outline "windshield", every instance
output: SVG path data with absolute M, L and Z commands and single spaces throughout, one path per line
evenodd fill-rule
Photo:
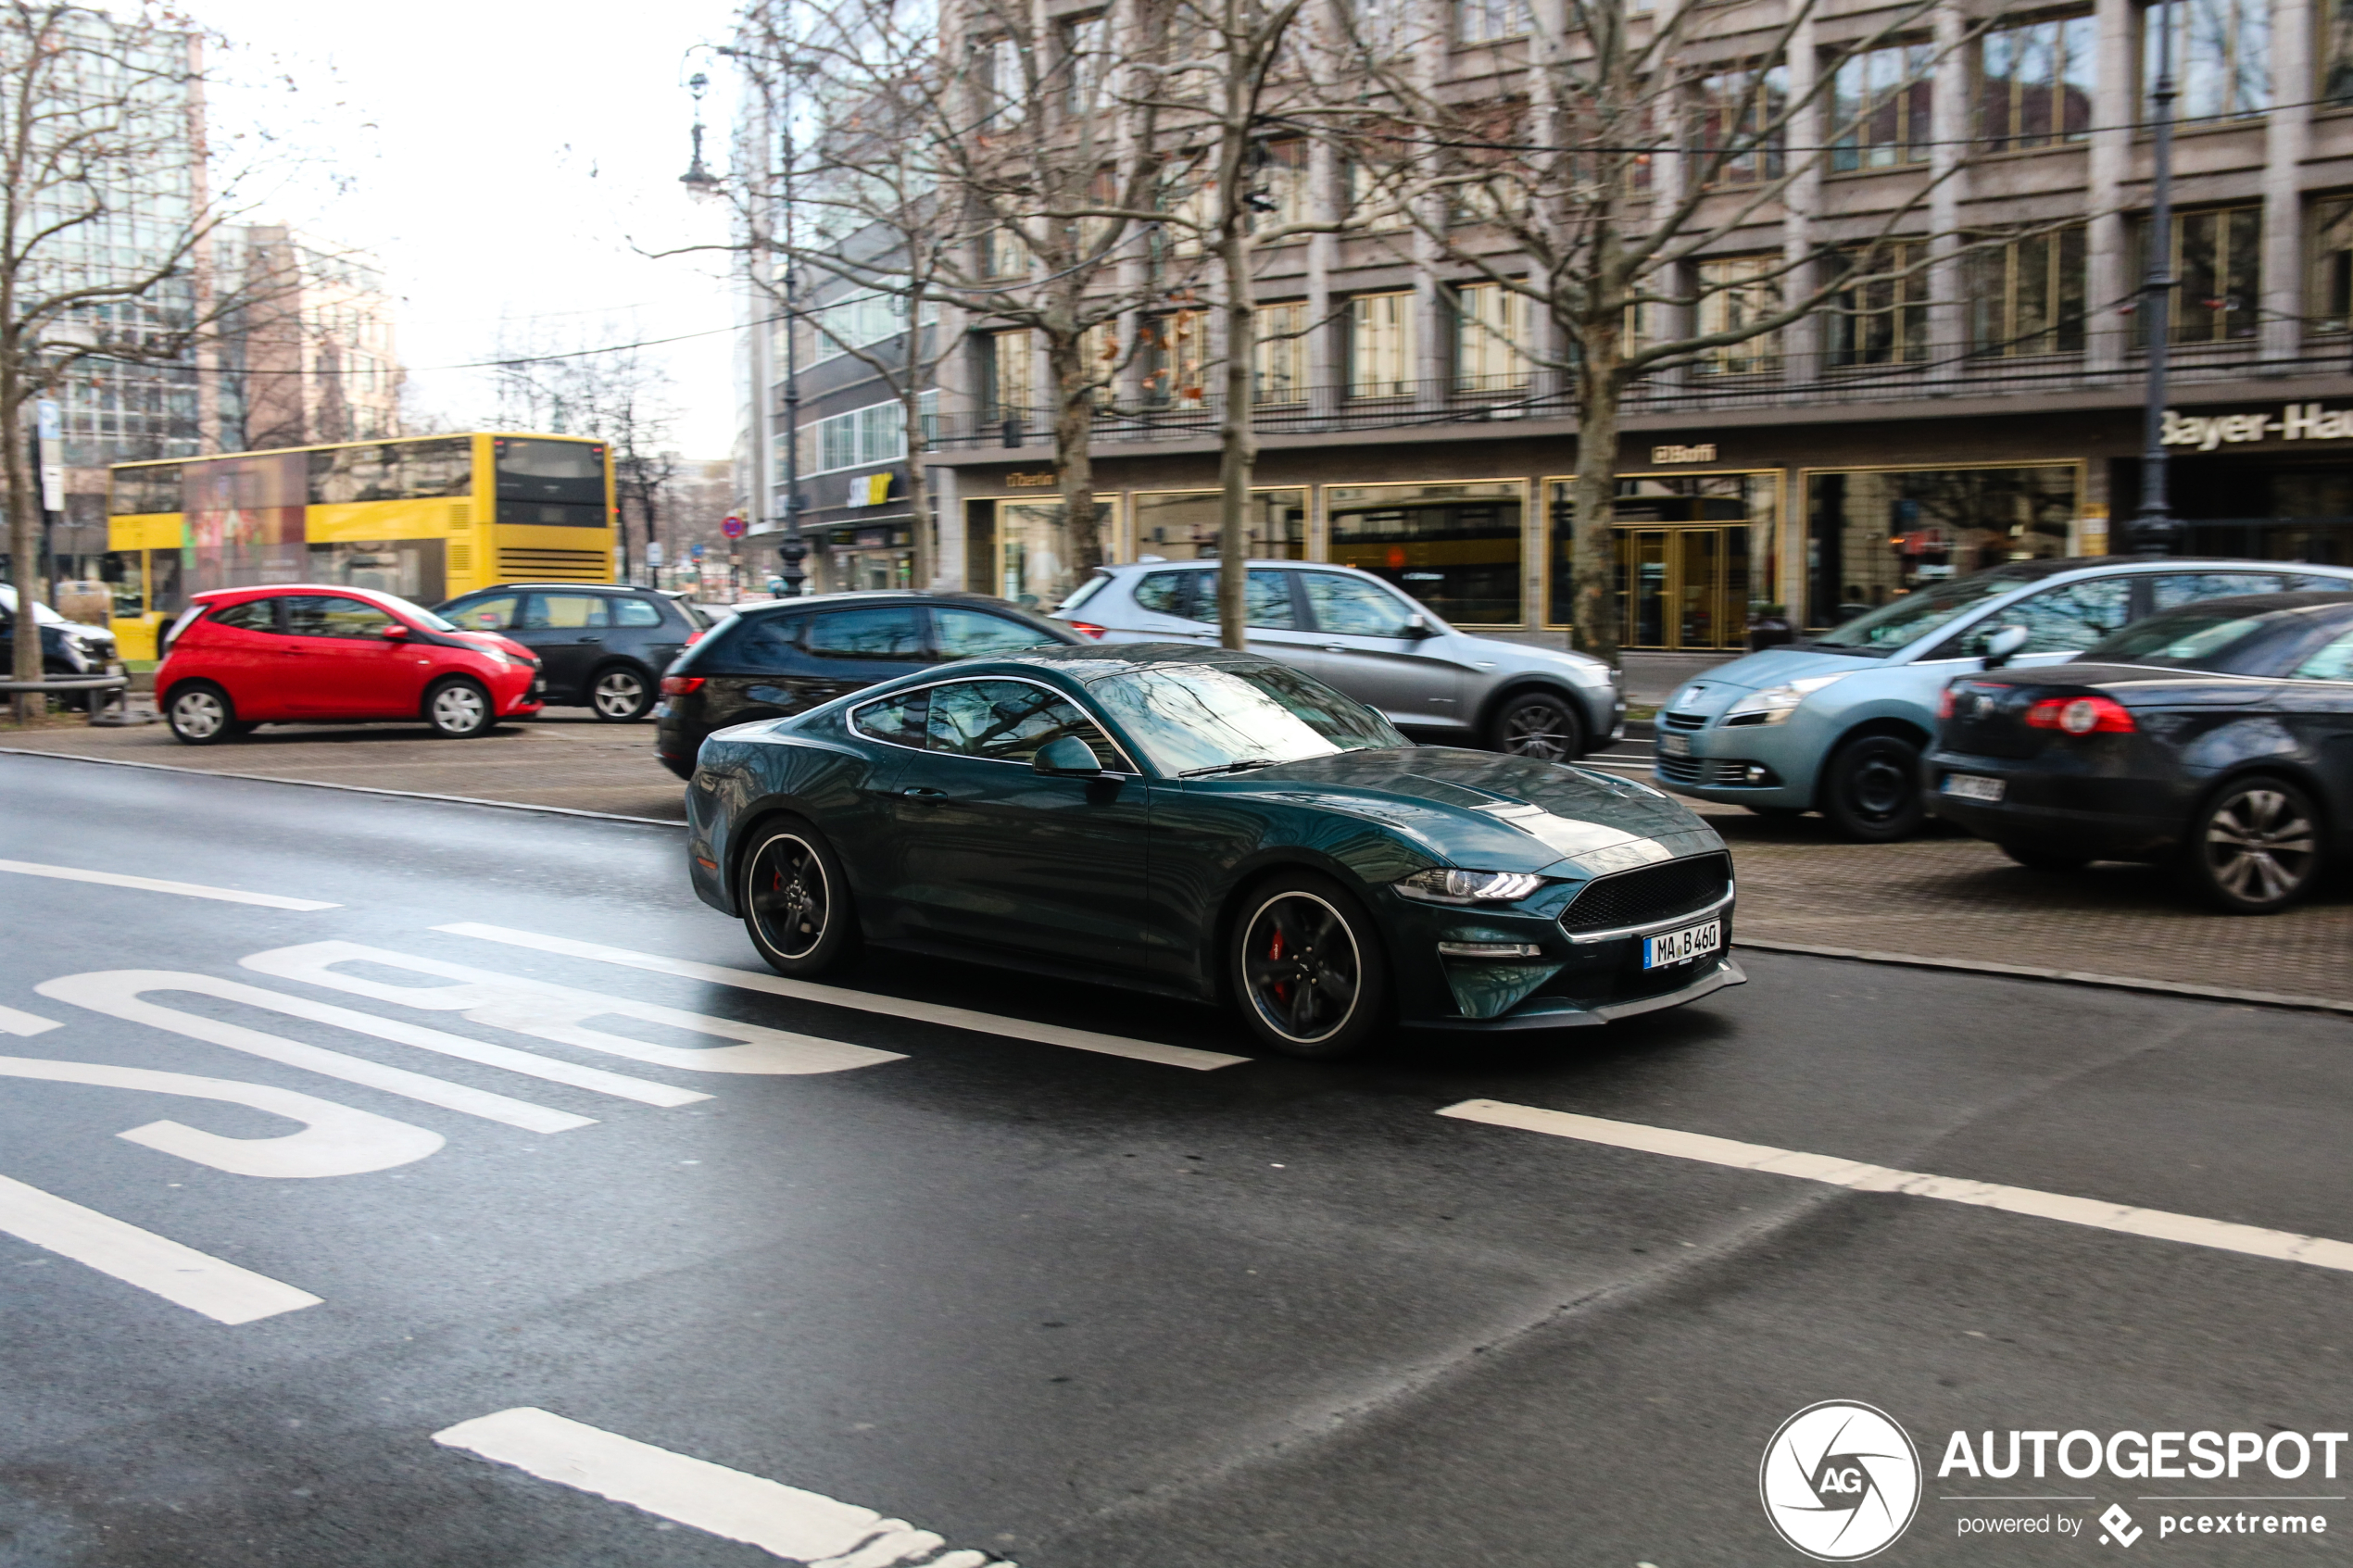
M 1163 773 L 1180 776 L 1229 771 L 1362 749 L 1401 747 L 1410 744 L 1380 714 L 1320 684 L 1278 666 L 1243 668 L 1190 664 L 1153 666 L 1091 682 L 1088 690 Z
M 2240 645 L 2270 624 L 2268 616 L 2235 614 L 2223 603 L 2188 606 L 2153 616 L 2095 645 L 2078 657 L 2081 662 L 2125 663 L 2217 671 L 2231 670 L 2230 659 Z
M 1997 569 L 1911 594 L 1865 613 L 1814 640 L 1813 646 L 1877 656 L 1905 646 L 1941 628 L 1978 604 L 2022 586 L 2022 579 Z
M 462 628 L 432 611 L 396 596 L 380 593 L 379 597 L 382 602 L 430 630 L 444 632 L 459 631 Z

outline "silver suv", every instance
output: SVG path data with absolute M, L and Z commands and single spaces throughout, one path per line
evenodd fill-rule
M 1295 561 L 1249 561 L 1246 638 L 1249 650 L 1293 666 L 1381 711 L 1401 728 L 1449 744 L 1475 746 L 1548 760 L 1567 761 L 1622 734 L 1624 703 L 1616 671 L 1592 657 L 1463 633 L 1379 578 L 1350 567 Z M 1216 562 L 1147 561 L 1100 568 L 1052 615 L 1106 641 L 1189 641 L 1216 645 Z

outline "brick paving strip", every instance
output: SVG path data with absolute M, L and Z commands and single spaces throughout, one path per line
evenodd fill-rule
M 2064 875 L 2017 868 L 1991 845 L 1945 834 L 1887 847 L 1838 843 L 1818 819 L 1766 820 L 1735 809 L 1703 809 L 1731 847 L 1741 884 L 1738 944 L 1892 962 L 1923 963 L 2353 1011 L 2353 879 L 2341 877 L 2316 900 L 2277 917 L 2233 917 L 2207 911 L 2155 869 L 2108 863 Z M 641 820 L 683 822 L 682 785 L 653 759 L 650 724 L 606 725 L 561 711 L 471 741 L 437 740 L 415 726 L 271 726 L 243 741 L 206 748 L 181 746 L 162 727 L 0 729 L 0 749 L 132 762 L 207 772 L 600 813 Z

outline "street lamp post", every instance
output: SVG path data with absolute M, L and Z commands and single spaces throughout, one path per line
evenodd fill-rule
M 2155 117 L 2152 154 L 2152 205 L 2142 308 L 2146 345 L 2144 445 L 2141 502 L 2131 525 L 2133 548 L 2145 556 L 2169 556 L 2182 526 L 2171 509 L 2168 494 L 2168 458 L 2163 444 L 2170 340 L 2170 292 L 2175 281 L 2171 274 L 2172 242 L 2171 182 L 2172 110 L 2174 100 L 2172 0 L 2161 0 L 2154 9 L 2159 31 L 2157 72 L 2151 100 Z

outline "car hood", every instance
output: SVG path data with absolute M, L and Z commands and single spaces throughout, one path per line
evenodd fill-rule
M 1460 748 L 1418 747 L 1349 752 L 1282 764 L 1208 783 L 1223 789 L 1280 798 L 1382 825 L 1413 841 L 1439 862 L 1476 869 L 1596 876 L 1723 847 L 1719 837 L 1680 802 L 1627 780 L 1577 768 Z
M 1762 651 L 1706 671 L 1676 689 L 1661 710 L 1713 715 L 1747 693 L 1783 684 L 1798 679 L 1887 668 L 1887 659 L 1790 647 Z

